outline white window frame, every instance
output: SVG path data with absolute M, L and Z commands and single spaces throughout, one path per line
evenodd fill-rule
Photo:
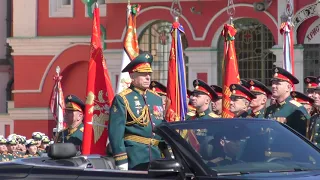
M 100 12 L 100 17 L 106 17 L 107 13 L 107 9 L 106 11 L 107 5 L 107 0 L 98 0 L 98 2 L 97 0 L 99 6 Z M 85 5 L 85 17 L 89 17 L 88 13 L 87 12 L 87 5 Z M 104 4 L 101 4 L 101 2 L 102 2 L 104 1 Z M 94 7 L 94 4 L 91 6 Z
M 50 18 L 63 17 L 73 17 L 74 15 L 74 0 L 70 0 L 70 4 L 68 5 L 66 5 L 64 4 L 66 0 L 49 0 L 49 16 Z

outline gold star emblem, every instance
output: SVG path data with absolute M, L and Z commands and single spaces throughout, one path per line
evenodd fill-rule
M 153 81 L 151 85 L 153 86 L 156 86 L 156 83 L 154 82 Z
M 294 96 L 295 98 L 296 94 L 295 91 L 294 93 L 293 91 L 292 96 Z
M 252 85 L 253 87 L 254 83 L 251 79 L 250 84 L 251 85 Z
M 274 72 L 277 73 L 279 72 L 278 68 L 275 68 Z
M 150 57 L 147 53 L 145 57 L 147 59 L 149 59 Z
M 135 101 L 137 99 L 139 98 L 136 96 L 134 96 Z
M 234 85 L 233 84 L 232 89 L 236 89 L 236 86 Z
M 71 100 L 72 98 L 71 94 L 70 96 L 69 94 L 68 99 Z
M 310 82 L 310 79 L 308 78 L 305 79 L 307 80 L 305 81 Z

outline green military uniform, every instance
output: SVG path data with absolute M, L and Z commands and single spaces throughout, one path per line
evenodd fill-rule
M 212 101 L 214 102 L 221 101 L 221 103 L 222 105 L 223 91 L 222 87 L 221 87 L 217 85 L 211 85 L 210 87 L 215 91 L 218 96 L 219 97 L 215 100 Z M 217 112 L 213 112 L 219 117 L 221 117 L 222 109 L 218 110 L 217 108 Z
M 298 132 L 303 135 L 306 135 L 306 130 L 307 122 L 310 118 L 310 116 L 304 106 L 300 104 L 300 103 L 296 101 L 290 96 L 289 96 L 282 102 L 277 102 L 277 103 L 270 106 L 266 109 L 265 118 L 274 119 L 275 119 L 282 122 L 285 117 L 285 123 L 292 128 Z M 292 74 L 285 70 L 281 68 L 278 67 L 274 69 L 274 76 L 272 80 L 275 81 L 285 81 L 293 85 L 294 84 L 298 84 L 299 82 Z
M 76 127 L 70 127 L 66 128 L 58 133 L 57 137 L 55 142 L 60 143 L 64 142 L 65 143 L 72 143 L 77 146 L 80 146 L 81 148 L 83 137 L 84 127 L 83 122 Z M 71 111 L 77 111 L 84 112 L 85 104 L 77 96 L 73 95 L 68 95 L 65 100 L 66 108 L 64 109 Z
M 109 128 L 109 139 L 116 165 L 119 166 L 128 163 L 128 168 L 132 169 L 141 165 L 149 162 L 153 159 L 157 159 L 161 157 L 160 150 L 158 146 L 161 141 L 160 137 L 152 132 L 153 128 L 163 122 L 164 118 L 163 119 L 164 114 L 161 97 L 155 92 L 148 89 L 143 91 L 131 85 L 130 87 L 115 96 L 110 109 Z M 122 72 L 130 72 L 145 73 L 152 72 L 151 65 L 153 59 L 151 54 L 140 54 L 124 68 Z
M 311 132 L 310 139 L 314 144 L 320 148 L 320 115 L 318 111 L 317 113 L 316 113 L 312 116 L 310 120 L 311 124 L 309 128 L 309 132 Z
M 298 102 L 304 106 L 307 105 L 311 107 L 313 106 L 314 102 L 314 100 L 310 97 L 309 97 L 306 95 L 302 93 L 296 91 L 292 91 L 290 94 L 293 99 Z M 309 140 L 312 135 L 312 131 L 310 131 L 311 122 L 311 118 L 307 120 L 306 131 L 306 136 Z
M 266 108 L 262 108 L 262 109 L 256 112 L 254 112 L 250 109 L 248 112 L 248 113 L 247 117 L 250 118 L 264 118 L 265 114 Z
M 20 155 L 16 153 L 18 152 L 8 152 L 7 155 L 10 161 L 11 160 L 12 160 L 20 158 Z M 10 138 L 7 139 L 7 146 L 16 145 L 18 144 L 17 140 L 12 138 L 17 138 L 15 137 L 11 138 L 11 135 Z
M 48 136 L 44 136 L 41 141 L 42 145 L 44 144 L 48 145 L 50 142 L 50 138 L 49 140 Z M 40 148 L 39 146 L 38 151 L 39 154 L 46 153 L 46 149 L 43 149 L 41 146 Z
M 230 98 L 232 102 L 233 100 L 235 104 L 236 102 L 237 104 L 237 99 L 245 99 L 250 102 L 257 97 L 252 93 L 250 91 L 247 87 L 248 87 L 248 85 L 244 86 L 245 85 L 236 84 L 231 84 L 229 88 L 230 88 L 231 94 Z M 234 117 L 237 118 L 246 118 L 250 115 L 249 114 L 247 110 L 243 110 L 240 112 L 236 112 L 239 114 L 235 114 Z M 243 79 L 243 81 L 242 84 L 244 84 L 245 83 Z

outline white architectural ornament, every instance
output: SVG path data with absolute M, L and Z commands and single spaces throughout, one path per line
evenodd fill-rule
M 74 15 L 74 0 L 49 0 L 49 17 L 55 18 L 56 17 L 73 17 Z
M 106 0 L 97 0 L 97 2 L 99 6 L 100 13 L 100 17 L 106 17 L 107 13 L 107 7 Z M 88 12 L 87 14 L 88 8 L 86 4 L 85 7 L 85 17 L 89 17 Z M 93 11 L 94 4 L 92 5 L 92 9 Z

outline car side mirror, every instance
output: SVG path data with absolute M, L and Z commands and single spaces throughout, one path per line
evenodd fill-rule
M 173 159 L 160 159 L 150 162 L 148 172 L 149 175 L 153 177 L 166 176 L 171 175 L 175 176 L 179 174 L 182 170 L 180 163 Z

